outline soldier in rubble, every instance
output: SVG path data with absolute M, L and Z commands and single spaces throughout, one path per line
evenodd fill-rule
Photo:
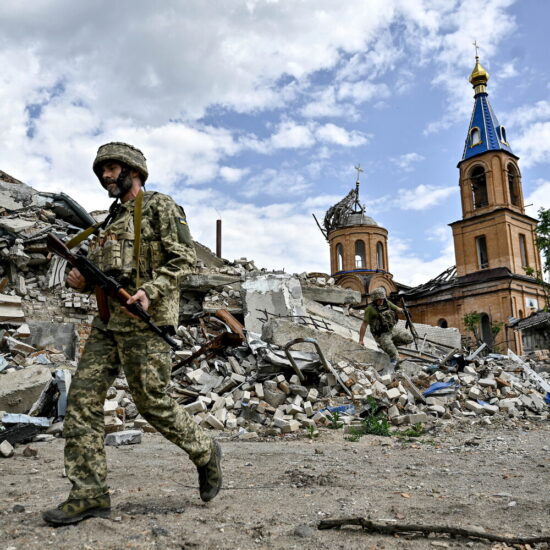
M 52 525 L 72 524 L 91 516 L 104 517 L 110 513 L 110 498 L 106 481 L 107 470 L 104 443 L 104 421 L 103 408 L 107 391 L 122 368 L 139 412 L 161 434 L 186 452 L 198 469 L 200 497 L 204 502 L 213 499 L 222 486 L 221 449 L 165 391 L 170 380 L 171 364 L 168 344 L 117 303 L 109 302 L 102 314 L 94 319 L 91 332 L 69 391 L 67 412 L 64 423 L 65 451 L 65 469 L 72 486 L 68 499 L 58 506 L 43 513 L 44 520 Z M 195 258 L 194 247 L 183 210 L 167 195 L 143 189 L 148 173 L 145 157 L 139 149 L 124 143 L 112 142 L 100 147 L 92 167 L 103 187 L 115 201 L 106 220 L 98 230 L 89 248 L 89 258 L 101 269 L 121 282 L 131 294 L 128 304 L 138 302 L 151 314 L 153 322 L 160 326 L 175 328 L 178 319 L 180 278 L 193 269 Z M 67 284 L 81 291 L 88 288 L 87 282 L 76 268 L 67 275 Z
M 364 319 L 361 325 L 359 335 L 359 343 L 364 346 L 364 337 L 368 326 L 370 325 L 371 332 L 375 340 L 382 350 L 389 355 L 391 364 L 395 367 L 398 363 L 399 357 L 396 346 L 410 344 L 413 340 L 411 335 L 406 331 L 397 327 L 397 314 L 404 311 L 386 298 L 386 291 L 382 286 L 374 290 L 371 294 L 372 301 L 365 310 Z

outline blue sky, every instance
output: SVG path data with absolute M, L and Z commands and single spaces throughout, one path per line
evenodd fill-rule
M 297 271 L 329 271 L 328 246 L 313 220 L 354 187 L 356 163 L 363 167 L 361 196 L 369 214 L 389 231 L 390 270 L 398 281 L 413 285 L 427 280 L 455 263 L 449 223 L 460 218 L 457 163 L 460 159 L 473 103 L 473 91 L 467 79 L 474 65 L 474 39 L 479 43 L 481 62 L 490 73 L 489 98 L 520 162 L 526 201 L 532 216 L 540 206 L 550 207 L 550 83 L 546 49 L 550 4 L 539 0 L 349 0 L 344 3 L 330 0 L 167 1 L 160 3 L 138 0 L 72 2 L 68 0 L 39 0 L 32 3 L 4 0 L 0 6 L 0 168 L 41 191 L 65 191 L 90 210 L 106 208 L 109 203 L 90 168 L 98 146 L 110 140 L 128 141 L 144 150 L 151 174 L 147 187 L 171 194 L 185 207 L 194 238 L 214 248 L 215 220 L 221 215 L 224 225 L 223 255 L 230 259 L 246 256 L 260 266 Z

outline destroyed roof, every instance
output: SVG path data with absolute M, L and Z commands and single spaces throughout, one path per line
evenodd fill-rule
M 323 224 L 326 234 L 339 228 L 348 226 L 365 225 L 378 226 L 377 222 L 372 217 L 365 215 L 365 206 L 359 203 L 359 188 L 356 184 L 356 188 L 352 190 L 340 201 L 327 210 Z
M 521 275 L 513 273 L 506 267 L 498 267 L 490 269 L 484 269 L 459 277 L 457 275 L 456 266 L 452 266 L 434 278 L 427 282 L 401 293 L 406 297 L 415 298 L 435 294 L 453 287 L 467 286 L 479 283 L 502 279 L 514 279 L 523 281 L 534 282 L 533 278 L 526 275 Z
M 409 289 L 401 293 L 403 296 L 418 296 L 427 295 L 455 285 L 457 280 L 456 271 L 456 266 L 452 266 L 432 279 L 425 283 Z
M 517 320 L 509 324 L 516 330 L 521 330 L 530 329 L 546 325 L 550 328 L 550 312 L 540 311 L 533 314 L 526 318 Z

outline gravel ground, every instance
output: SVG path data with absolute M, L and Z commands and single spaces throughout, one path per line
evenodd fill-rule
M 42 521 L 40 512 L 65 498 L 70 484 L 62 475 L 63 439 L 31 444 L 39 451 L 36 458 L 23 457 L 23 446 L 17 446 L 15 457 L 0 460 L 0 548 L 4 550 L 61 549 L 263 549 L 341 549 L 508 548 L 504 545 L 463 538 L 372 535 L 355 528 L 318 531 L 318 521 L 326 518 L 359 517 L 398 522 L 484 528 L 487 532 L 528 536 L 550 535 L 550 422 L 531 421 L 487 425 L 466 423 L 449 425 L 415 439 L 364 436 L 357 442 L 346 441 L 342 431 L 322 430 L 318 438 L 298 437 L 247 441 L 219 433 L 224 455 L 224 490 L 208 505 L 199 500 L 195 468 L 182 452 L 157 434 L 144 434 L 142 444 L 108 449 L 113 508 L 112 519 L 90 519 L 72 527 L 51 528 Z M 543 543 L 535 548 L 549 548 Z

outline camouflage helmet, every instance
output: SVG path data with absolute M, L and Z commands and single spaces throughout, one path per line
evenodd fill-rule
M 374 302 L 374 300 L 385 299 L 386 297 L 386 291 L 383 287 L 379 287 L 377 288 L 371 292 L 371 298 Z
M 148 175 L 148 171 L 145 158 L 142 152 L 131 145 L 121 142 L 110 142 L 99 147 L 96 157 L 93 164 L 93 169 L 97 177 L 101 182 L 101 165 L 106 161 L 116 161 L 124 163 L 141 174 L 143 184 L 147 179 Z

